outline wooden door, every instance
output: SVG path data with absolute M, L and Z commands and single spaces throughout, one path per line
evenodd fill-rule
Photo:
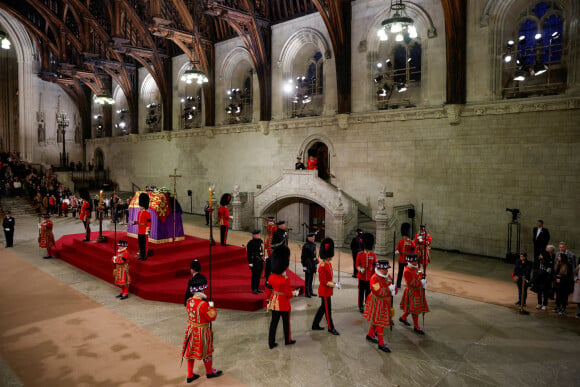
M 325 237 L 325 209 L 321 206 L 315 203 L 310 203 L 309 208 L 309 228 L 310 232 L 318 231 L 315 240 L 319 242 Z

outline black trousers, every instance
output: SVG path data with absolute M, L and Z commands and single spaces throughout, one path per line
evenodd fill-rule
M 6 242 L 6 247 L 13 247 L 13 241 L 14 229 L 9 230 L 11 231 L 4 231 Z
M 405 267 L 406 267 L 407 263 L 405 262 L 401 263 L 400 261 L 398 264 L 397 282 L 396 283 L 397 288 L 399 288 L 401 287 L 401 283 Z
M 147 245 L 147 235 L 145 234 L 138 234 L 138 240 L 140 256 L 141 259 L 146 259 L 147 257 L 147 253 L 146 249 Z
M 323 316 L 326 316 L 327 324 L 329 330 L 334 329 L 334 325 L 332 319 L 331 301 L 331 297 L 324 297 L 320 296 L 321 304 L 319 308 L 316 313 L 312 326 L 313 328 L 318 327 L 320 323 Z
M 358 253 L 359 252 L 352 252 L 353 264 L 353 277 L 357 277 L 356 276 L 358 273 L 358 271 L 356 267 L 356 260 Z
M 222 246 L 226 245 L 227 234 L 228 230 L 228 226 L 226 225 L 221 225 L 220 228 L 220 241 Z
M 305 272 L 305 295 L 308 296 L 312 296 L 313 294 L 313 288 L 312 290 L 314 276 L 314 272 L 310 270 L 307 272 Z
M 517 282 L 518 296 L 518 302 L 522 303 L 525 305 L 526 303 L 528 290 L 528 286 L 527 282 L 524 283 L 523 288 L 523 295 L 522 292 L 522 278 L 520 277 Z
M 265 280 L 266 284 L 268 281 L 268 279 L 271 273 L 271 259 L 268 257 L 265 261 L 265 268 L 264 272 Z
M 281 316 L 282 318 L 284 333 L 285 343 L 287 344 L 291 342 L 290 321 L 290 311 L 278 311 L 272 310 L 272 319 L 270 325 L 268 343 L 271 348 L 275 343 L 276 333 L 278 324 Z
M 205 211 L 205 215 L 206 225 L 209 225 L 210 216 L 210 212 L 209 211 Z
M 547 286 L 540 287 L 537 291 L 538 304 L 540 305 L 547 306 L 548 304 L 548 300 L 550 291 L 549 286 L 545 285 Z
M 568 299 L 569 293 L 565 286 L 561 285 L 560 286 L 556 288 L 556 306 L 560 308 L 566 308 L 568 303 Z
M 370 281 L 360 280 L 359 278 L 358 295 L 358 303 L 359 309 L 364 308 L 367 296 L 370 294 Z
M 86 235 L 85 233 L 85 238 L 86 240 L 90 240 L 90 233 L 91 233 L 89 220 L 87 219 L 83 221 L 85 227 Z
M 251 286 L 252 290 L 254 291 L 259 289 L 260 281 L 261 276 L 263 267 L 263 262 L 261 259 L 258 259 L 254 260 L 252 269 Z

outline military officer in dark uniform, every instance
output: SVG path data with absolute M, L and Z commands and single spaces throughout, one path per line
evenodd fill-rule
M 298 170 L 305 170 L 306 168 L 302 161 L 300 156 L 298 156 L 295 165 L 295 169 Z
M 252 232 L 252 239 L 248 243 L 246 248 L 247 252 L 247 258 L 249 265 L 250 270 L 252 271 L 251 284 L 251 289 L 254 294 L 263 293 L 263 292 L 259 287 L 263 266 L 264 258 L 264 253 L 263 242 L 260 236 L 260 230 L 257 229 Z
M 10 210 L 6 210 L 4 219 L 3 220 L 3 228 L 5 236 L 6 242 L 6 247 L 8 248 L 13 247 L 13 238 L 14 232 L 15 220 L 11 215 Z
M 305 296 L 309 298 L 317 295 L 313 293 L 312 287 L 314 275 L 317 269 L 316 246 L 314 242 L 315 237 L 316 233 L 309 233 L 307 236 L 307 240 L 302 248 L 301 261 L 305 275 Z
M 288 244 L 288 234 L 286 228 L 286 222 L 283 220 L 276 222 L 277 230 L 273 233 L 272 238 L 272 242 L 271 244 L 272 248 L 283 244 L 287 246 Z M 265 269 L 265 277 L 266 283 L 271 272 L 271 268 L 267 261 Z

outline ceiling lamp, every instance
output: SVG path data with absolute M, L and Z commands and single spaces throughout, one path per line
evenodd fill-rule
M 387 41 L 389 37 L 389 33 L 395 35 L 395 41 L 399 42 L 404 40 L 407 41 L 418 37 L 417 32 L 413 19 L 408 16 L 405 10 L 406 7 L 402 0 L 391 0 L 391 5 L 388 14 L 388 18 L 382 21 L 381 26 L 377 32 L 377 35 L 381 41 Z
M 540 75 L 546 72 L 548 68 L 547 65 L 546 65 L 542 63 L 537 63 L 533 66 L 532 73 L 535 77 L 536 76 Z
M 185 71 L 180 80 L 188 84 L 195 82 L 200 85 L 208 82 L 208 79 L 205 73 L 197 68 L 196 63 L 192 61 L 191 64 L 191 68 Z
M 102 105 L 111 105 L 115 103 L 115 101 L 111 95 L 105 92 L 103 92 L 100 94 L 95 95 L 94 99 L 95 103 Z
M 0 31 L 0 47 L 3 49 L 9 50 L 11 47 L 11 43 L 6 33 L 2 31 Z
M 525 79 L 525 72 L 521 69 L 519 69 L 515 71 L 513 80 L 516 81 L 524 81 Z

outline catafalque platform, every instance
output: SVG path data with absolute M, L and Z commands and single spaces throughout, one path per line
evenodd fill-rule
M 135 238 L 127 237 L 126 232 L 116 232 L 116 240 L 123 239 L 128 241 L 131 282 L 130 293 L 149 300 L 176 303 L 183 303 L 190 272 L 189 267 L 191 260 L 195 258 L 199 260 L 202 266 L 202 273 L 210 280 L 209 240 L 186 235 L 184 240 L 162 244 L 148 244 L 152 255 L 145 261 L 137 261 L 138 243 Z M 266 302 L 264 294 L 252 294 L 250 286 L 251 274 L 246 257 L 246 250 L 238 246 L 220 246 L 218 242 L 212 249 L 211 260 L 211 292 L 212 298 L 218 308 L 252 311 L 262 309 Z M 91 233 L 91 241 L 83 242 L 85 234 L 72 234 L 64 236 L 57 241 L 54 255 L 66 262 L 109 283 L 113 283 L 113 268 L 112 257 L 115 253 L 115 232 L 107 231 L 102 234 L 108 238 L 105 243 L 96 243 L 98 233 Z M 304 281 L 288 269 L 287 273 L 293 287 L 301 288 L 301 295 L 304 290 Z M 205 293 L 209 295 L 209 288 Z

